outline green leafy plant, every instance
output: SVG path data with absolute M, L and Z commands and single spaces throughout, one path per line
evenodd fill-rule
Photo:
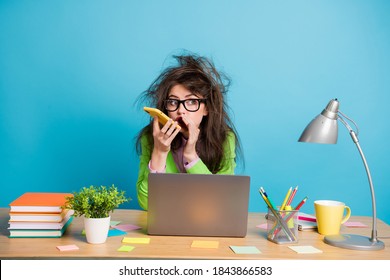
M 78 192 L 73 192 L 73 197 L 67 197 L 66 199 L 65 208 L 74 210 L 74 216 L 81 216 L 83 215 L 87 218 L 104 218 L 109 216 L 112 211 L 116 208 L 123 203 L 130 201 L 130 198 L 127 198 L 124 191 L 120 191 L 113 185 L 109 187 L 103 186 L 96 186 L 84 187 Z

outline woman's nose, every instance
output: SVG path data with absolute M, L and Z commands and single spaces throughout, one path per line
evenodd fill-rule
M 182 103 L 180 104 L 179 105 L 179 106 L 177 110 L 178 113 L 181 114 L 186 112 L 186 110 L 183 103 Z

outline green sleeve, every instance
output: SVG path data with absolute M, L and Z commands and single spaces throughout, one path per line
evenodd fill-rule
M 141 151 L 138 177 L 136 185 L 137 195 L 139 204 L 143 209 L 147 210 L 148 204 L 148 176 L 150 172 L 149 171 L 148 164 L 150 160 L 151 156 L 151 150 L 146 136 L 142 136 L 141 141 Z
M 146 136 L 144 135 L 141 139 L 141 152 L 138 177 L 136 185 L 137 196 L 139 204 L 142 209 L 147 210 L 148 208 L 148 176 L 150 172 L 148 165 L 150 161 L 151 157 L 151 148 L 149 144 Z M 179 172 L 174 161 L 171 151 L 168 154 L 166 165 L 166 173 L 177 173 Z

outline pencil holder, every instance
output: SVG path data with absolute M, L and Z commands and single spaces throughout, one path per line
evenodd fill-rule
M 267 239 L 275 243 L 280 244 L 289 244 L 298 242 L 298 225 L 297 221 L 298 215 L 298 211 L 289 209 L 285 210 L 279 210 L 268 208 Z

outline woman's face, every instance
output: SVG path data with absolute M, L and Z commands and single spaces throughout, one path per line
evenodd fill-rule
M 194 112 L 189 111 L 185 108 L 183 103 L 180 104 L 177 110 L 172 112 L 168 112 L 168 116 L 174 120 L 179 122 L 182 126 L 181 118 L 184 114 L 188 118 L 192 120 L 198 129 L 204 115 L 205 117 L 208 113 L 208 112 L 204 102 L 200 102 L 200 106 L 198 111 Z M 202 96 L 194 94 L 181 85 L 179 84 L 172 87 L 168 95 L 168 99 L 173 99 L 183 101 L 181 100 L 194 99 L 202 99 Z

